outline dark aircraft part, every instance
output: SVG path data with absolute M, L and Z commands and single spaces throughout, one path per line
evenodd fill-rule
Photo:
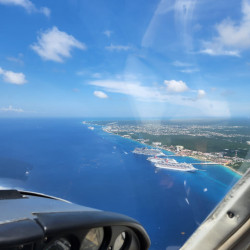
M 220 250 L 250 250 L 250 178 L 250 168 L 241 179 L 235 185 L 201 225 L 193 234 L 182 247 L 181 250 L 209 250 L 213 249 Z
M 150 245 L 150 240 L 144 228 L 136 221 L 129 217 L 114 213 L 97 210 L 90 208 L 77 205 L 52 197 L 36 194 L 14 190 L 2 190 L 0 193 L 0 249 L 6 249 L 10 250 L 19 249 L 33 250 L 31 249 L 48 250 L 68 250 L 72 249 L 87 250 L 109 249 L 116 250 L 129 249 L 127 250 L 148 249 Z

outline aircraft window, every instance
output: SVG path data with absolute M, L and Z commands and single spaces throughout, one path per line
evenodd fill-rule
M 127 233 L 123 232 L 122 233 L 118 235 L 115 241 L 113 248 L 114 250 L 118 250 L 122 249 L 123 245 L 124 246 L 126 238 L 126 234 Z
M 98 250 L 100 247 L 103 241 L 104 237 L 104 229 L 102 228 L 95 228 L 90 230 L 81 244 L 80 250 Z
M 45 247 L 45 249 L 43 250 L 69 250 L 71 249 L 71 245 L 69 241 L 67 239 L 61 238 L 57 240 L 56 240 L 49 245 L 50 246 Z
M 151 240 L 151 249 L 179 249 L 250 168 L 250 0 L 229 0 L 225 1 L 211 0 L 91 0 L 45 1 L 25 0 L 0 0 L 0 189 L 13 189 L 39 193 L 60 198 L 87 207 L 123 214 L 133 218 L 143 225 Z M 124 249 L 130 241 L 136 246 L 140 239 L 133 238 L 126 228 L 116 233 L 102 225 L 94 225 L 82 241 L 78 242 L 81 249 L 97 249 L 106 244 L 106 236 L 113 244 L 116 238 L 115 248 Z M 63 236 L 47 248 L 53 250 L 57 246 L 67 250 L 71 246 Z

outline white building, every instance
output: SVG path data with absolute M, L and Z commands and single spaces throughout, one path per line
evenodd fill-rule
M 161 146 L 163 144 L 160 142 L 152 142 L 152 145 L 157 146 Z
M 184 148 L 184 146 L 178 145 L 176 147 L 176 151 L 178 152 L 183 150 Z

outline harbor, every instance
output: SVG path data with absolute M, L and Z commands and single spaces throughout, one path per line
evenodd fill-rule
M 142 148 L 135 148 L 133 151 L 134 154 L 147 155 L 151 155 L 151 157 L 148 157 L 147 160 L 151 162 L 154 166 L 158 168 L 174 170 L 188 172 L 194 172 L 198 170 L 191 164 L 189 163 L 180 163 L 175 160 L 175 159 L 164 158 L 161 156 L 166 156 L 162 151 L 158 149 Z

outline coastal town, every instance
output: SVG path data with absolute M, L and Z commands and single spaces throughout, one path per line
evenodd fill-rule
M 243 157 L 238 155 L 240 151 L 244 150 L 248 152 L 250 148 L 250 136 L 243 133 L 245 132 L 244 126 L 234 126 L 222 125 L 218 126 L 210 125 L 177 125 L 163 124 L 147 122 L 142 124 L 130 123 L 130 124 L 114 122 L 110 122 L 105 124 L 103 128 L 104 131 L 122 136 L 122 137 L 135 140 L 141 143 L 172 152 L 177 156 L 188 156 L 206 162 L 214 163 L 226 166 L 240 173 L 244 173 L 250 166 L 250 161 L 249 157 Z M 181 144 L 177 145 L 172 144 L 166 140 L 164 142 L 164 138 L 169 138 L 166 136 L 175 136 L 189 138 L 196 137 L 198 142 L 200 138 L 208 138 L 211 142 L 211 140 L 218 144 L 217 141 L 222 141 L 225 145 L 234 143 L 236 148 L 230 150 L 226 148 L 220 151 L 208 152 L 202 148 L 203 150 L 192 149 L 187 147 L 189 146 L 186 142 L 185 146 Z M 238 145 L 240 145 L 241 149 L 237 149 Z M 231 155 L 227 153 L 230 151 Z M 199 148 L 198 144 L 197 148 Z

